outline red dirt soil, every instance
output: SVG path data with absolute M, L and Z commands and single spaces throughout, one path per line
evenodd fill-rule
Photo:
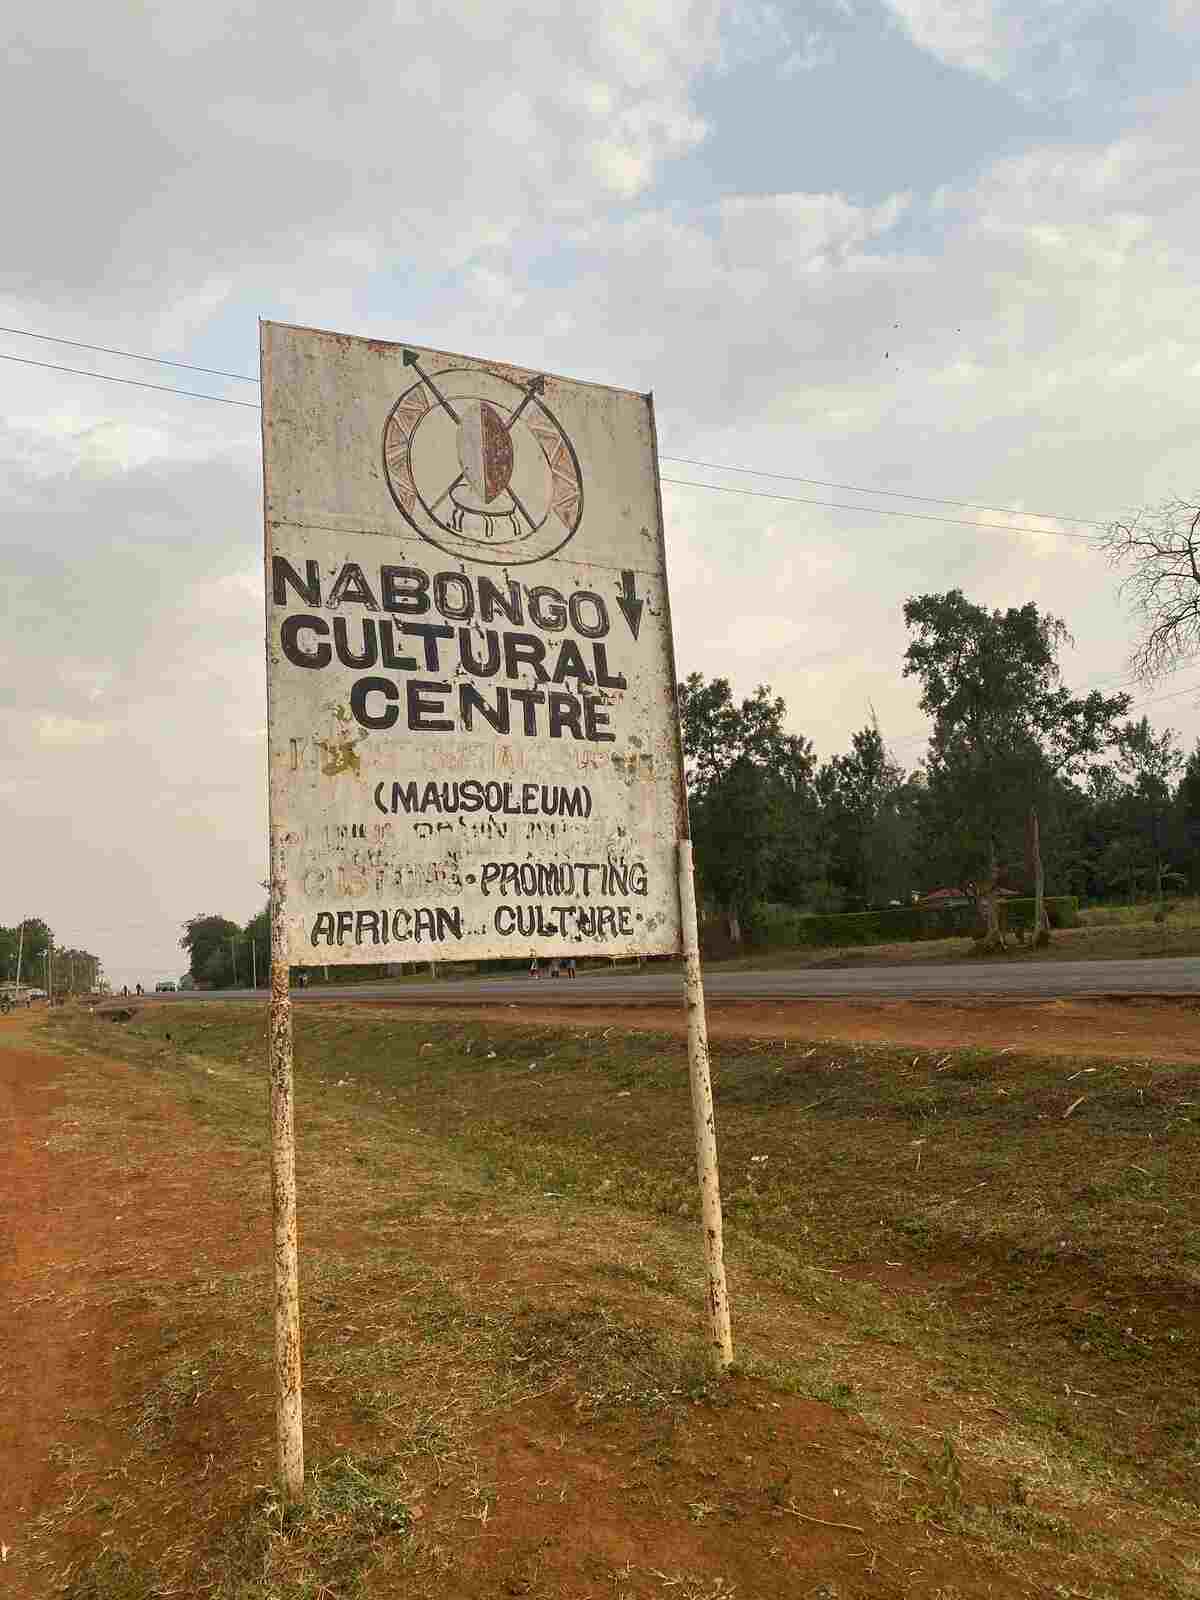
M 246 1262 L 246 1216 L 233 1217 L 212 1191 L 206 1154 L 196 1143 L 184 1154 L 190 1120 L 165 1098 L 137 1107 L 137 1122 L 119 1155 L 50 1148 L 70 1103 L 59 1082 L 67 1063 L 37 1046 L 37 1018 L 6 1019 L 0 1027 L 0 1119 L 5 1157 L 0 1163 L 0 1541 L 10 1546 L 0 1589 L 14 1600 L 33 1600 L 50 1592 L 48 1576 L 31 1569 L 26 1560 L 34 1518 L 71 1500 L 77 1462 L 86 1458 L 91 1483 L 119 1465 L 128 1448 L 129 1417 L 118 1414 L 136 1393 L 146 1357 L 162 1351 L 160 1322 L 141 1294 L 114 1295 L 123 1277 L 149 1265 L 166 1279 L 190 1277 L 219 1253 L 223 1271 Z M 69 1530 L 56 1540 L 59 1558 L 78 1547 L 94 1546 L 104 1529 L 83 1511 L 63 1520 Z M 88 1058 L 88 1072 L 120 1093 L 132 1075 L 124 1063 Z M 259 1219 L 265 1241 L 251 1253 L 257 1261 L 265 1247 L 266 1218 Z
M 756 1000 L 708 999 L 709 1036 L 715 1039 L 779 1039 L 897 1044 L 924 1049 L 1001 1049 L 1030 1054 L 1200 1062 L 1200 1001 L 1159 997 L 1030 1001 L 946 1001 L 802 999 Z M 557 1005 L 539 1002 L 440 1002 L 436 1007 L 400 999 L 362 1004 L 411 1007 L 423 1020 L 477 1019 L 592 1030 L 606 1028 L 686 1035 L 686 1022 L 681 1003 L 603 1000 Z

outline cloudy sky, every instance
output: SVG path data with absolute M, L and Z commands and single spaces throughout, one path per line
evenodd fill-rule
M 956 585 L 988 606 L 1037 601 L 1071 626 L 1070 682 L 1108 687 L 1125 680 L 1132 632 L 1086 524 L 1195 487 L 1192 406 L 1200 365 L 1196 238 L 1200 10 L 1194 0 L 612 0 L 604 6 L 291 0 L 79 4 L 16 0 L 5 9 L 0 129 L 7 154 L 0 324 L 252 375 L 260 316 L 460 350 L 656 393 L 680 667 L 776 687 L 823 756 L 841 749 L 874 708 L 898 758 L 920 759 L 923 721 L 899 669 L 906 595 Z M 116 983 L 178 974 L 180 923 L 203 910 L 245 919 L 262 901 L 265 849 L 258 416 L 254 386 L 45 343 L 0 332 L 0 353 L 224 396 L 229 406 L 0 361 L 0 543 L 9 618 L 0 641 L 0 803 L 5 820 L 0 921 L 40 911 L 62 940 L 96 949 Z M 1200 735 L 1200 666 L 1138 696 L 1156 723 Z M 822 500 L 911 514 L 820 508 Z

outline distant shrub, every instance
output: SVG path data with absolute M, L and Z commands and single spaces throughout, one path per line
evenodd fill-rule
M 1079 904 L 1076 896 L 1046 897 L 1044 903 L 1051 928 L 1072 928 L 1080 926 Z M 1008 928 L 1014 931 L 1032 929 L 1035 903 L 1033 898 L 1010 899 L 1006 903 Z
M 976 931 L 979 919 L 972 905 L 933 909 L 910 906 L 890 907 L 871 912 L 825 915 L 814 915 L 783 905 L 758 906 L 745 928 L 747 942 L 755 948 L 820 947 L 850 947 L 966 936 Z M 1033 928 L 1034 900 L 1021 898 L 1001 901 L 1001 926 L 1012 930 Z M 1076 927 L 1079 923 L 1078 904 L 1075 896 L 1046 897 L 1046 912 L 1052 928 Z

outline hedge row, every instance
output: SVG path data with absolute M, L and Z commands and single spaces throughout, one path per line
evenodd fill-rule
M 764 908 L 762 914 L 755 917 L 749 931 L 750 942 L 760 947 L 840 947 L 968 936 L 980 930 L 975 907 L 969 906 L 935 909 L 904 906 L 863 913 L 810 915 L 780 907 Z M 1000 902 L 1000 926 L 1012 932 L 1033 928 L 1034 899 L 1007 899 Z M 1078 898 L 1072 896 L 1046 897 L 1045 904 L 1051 928 L 1078 926 Z

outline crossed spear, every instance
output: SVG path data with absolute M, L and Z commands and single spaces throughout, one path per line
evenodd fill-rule
M 403 364 L 414 368 L 424 384 L 431 390 L 439 404 L 457 425 L 461 425 L 461 418 L 450 401 L 421 367 L 418 353 L 407 348 L 403 352 Z M 535 376 L 523 390 L 523 397 L 504 423 L 505 431 L 511 433 L 511 429 L 534 396 L 543 393 L 545 385 L 544 376 Z M 465 478 L 465 472 L 460 472 L 430 506 L 431 512 L 436 512 L 437 508 Z M 515 505 L 532 529 L 537 526 L 511 484 L 505 486 Z

